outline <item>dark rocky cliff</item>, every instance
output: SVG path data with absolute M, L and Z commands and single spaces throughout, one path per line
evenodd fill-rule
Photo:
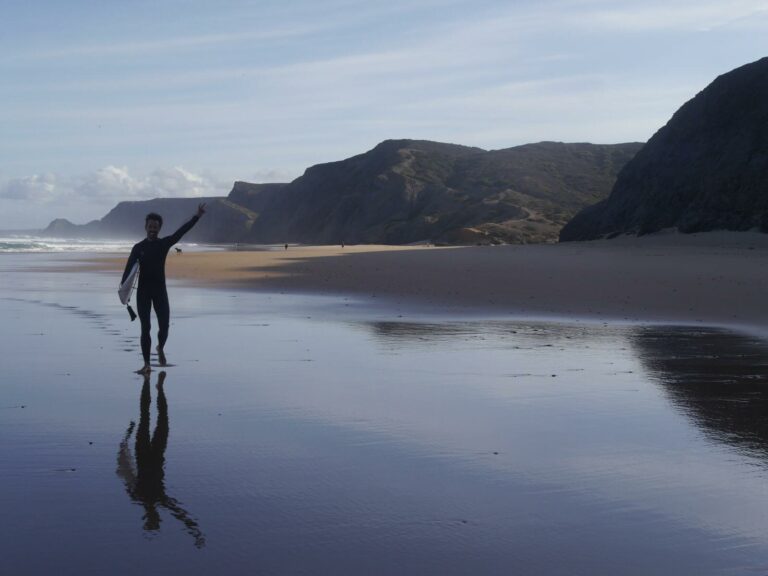
M 565 226 L 560 235 L 561 241 L 594 239 L 624 234 L 645 234 L 673 227 L 684 233 L 719 229 L 732 230 L 760 229 L 768 232 L 768 57 L 720 76 L 695 97 L 680 108 L 665 126 L 658 131 L 619 175 L 609 198 L 584 210 Z
M 555 241 L 562 225 L 580 209 L 605 197 L 610 189 L 618 172 L 642 145 L 637 143 L 613 145 L 572 144 L 545 142 L 490 152 L 477 148 L 426 141 L 388 140 L 363 154 L 341 161 L 316 166 L 272 196 L 258 210 L 260 215 L 252 227 L 251 238 L 253 242 L 354 243 L 379 243 L 402 244 L 423 241 L 443 243 L 506 243 Z

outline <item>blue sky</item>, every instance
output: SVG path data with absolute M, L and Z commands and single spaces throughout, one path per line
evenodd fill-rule
M 166 196 L 227 195 L 234 181 L 290 181 L 311 165 L 359 154 L 387 138 L 429 139 L 495 149 L 544 140 L 605 143 L 647 140 L 678 108 L 720 74 L 768 55 L 768 0 L 628 1 L 578 0 L 545 1 L 390 0 L 383 4 L 350 0 L 84 1 L 2 0 L 0 14 L 0 229 L 42 227 L 57 216 L 80 223 L 103 216 L 117 201 Z

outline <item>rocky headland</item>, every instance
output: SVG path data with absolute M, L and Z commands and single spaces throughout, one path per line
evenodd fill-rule
M 715 230 L 745 231 L 752 230 L 768 231 L 768 58 L 764 58 L 720 76 L 691 100 L 684 104 L 621 171 L 609 197 L 583 210 L 563 228 L 559 238 L 563 241 L 608 238 L 623 234 L 642 235 L 670 228 L 685 233 Z

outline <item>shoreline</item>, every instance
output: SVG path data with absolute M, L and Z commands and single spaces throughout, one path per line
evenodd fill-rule
M 347 296 L 382 307 L 423 311 L 438 310 L 465 315 L 484 315 L 571 318 L 638 323 L 684 324 L 749 328 L 764 332 L 768 329 L 768 266 L 768 236 L 757 233 L 714 232 L 688 235 L 671 233 L 591 242 L 471 247 L 380 246 L 346 246 L 294 247 L 282 251 L 169 253 L 166 277 L 188 284 L 281 293 Z M 82 261 L 75 269 L 121 273 L 125 258 L 97 257 Z

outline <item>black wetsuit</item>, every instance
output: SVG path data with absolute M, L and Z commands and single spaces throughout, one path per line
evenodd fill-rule
M 199 216 L 193 216 L 191 220 L 184 224 L 172 235 L 154 240 L 145 239 L 133 246 L 121 282 L 125 281 L 134 263 L 138 260 L 140 268 L 137 296 L 137 310 L 141 325 L 141 345 L 142 353 L 145 363 L 149 364 L 151 343 L 150 331 L 151 327 L 150 316 L 151 308 L 154 307 L 159 326 L 158 331 L 158 342 L 160 349 L 164 347 L 168 334 L 170 312 L 165 280 L 165 261 L 170 248 L 180 240 L 195 224 L 199 220 Z

